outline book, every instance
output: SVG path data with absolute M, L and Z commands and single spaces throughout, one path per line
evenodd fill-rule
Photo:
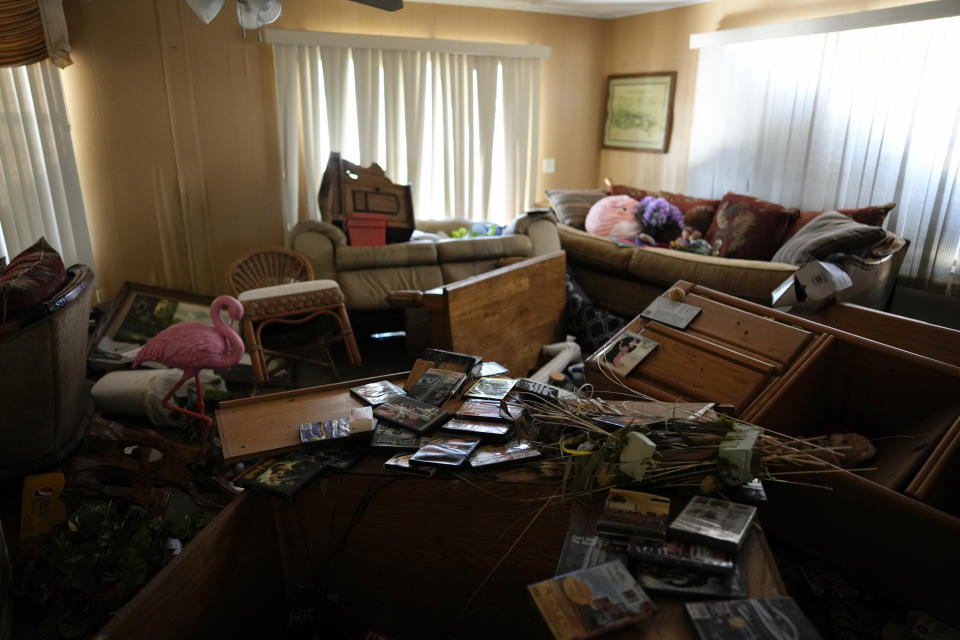
M 656 611 L 656 607 L 621 561 L 613 561 L 596 566 L 568 573 L 527 586 L 529 592 L 556 640 L 575 640 L 595 637 L 607 632 L 633 624 L 647 618 Z
M 509 393 L 515 384 L 516 380 L 508 378 L 486 377 L 482 377 L 473 384 L 464 394 L 464 398 L 474 398 L 494 400 L 501 400 Z
M 481 421 L 480 420 L 455 417 L 446 422 L 442 428 L 445 431 L 462 435 L 473 435 L 481 438 L 485 440 L 502 440 L 510 436 L 512 430 L 512 426 L 506 423 Z
M 355 387 L 350 388 L 350 392 L 356 395 L 373 406 L 377 406 L 386 402 L 391 398 L 398 395 L 404 395 L 405 391 L 389 381 L 378 381 Z
M 469 463 L 472 468 L 480 469 L 511 462 L 526 461 L 538 458 L 543 454 L 529 442 L 515 440 L 502 444 L 496 444 L 480 446 L 469 456 Z
M 700 307 L 658 296 L 640 313 L 643 318 L 660 322 L 668 326 L 683 330 L 691 323 L 702 310 Z
M 666 533 L 669 516 L 670 498 L 642 492 L 619 489 L 610 489 L 601 514 L 596 523 L 597 532 L 613 535 L 645 537 L 663 539 Z
M 432 477 L 436 472 L 436 468 L 431 466 L 424 466 L 422 467 L 411 465 L 410 460 L 412 453 L 401 453 L 393 454 L 384 464 L 385 470 L 422 476 L 427 477 Z
M 510 421 L 519 418 L 522 412 L 522 408 L 517 405 L 506 403 L 506 412 L 509 417 L 505 416 L 501 411 L 501 403 L 489 400 L 465 400 L 456 413 L 457 418 L 479 418 L 487 420 Z
M 757 507 L 703 496 L 694 496 L 668 528 L 669 534 L 680 539 L 698 543 L 728 551 L 736 551 L 742 544 L 756 515 Z
M 428 439 L 410 458 L 410 463 L 414 465 L 427 465 L 460 466 L 480 443 L 480 438 L 472 436 L 439 435 Z
M 660 344 L 635 332 L 624 332 L 620 338 L 616 341 L 601 355 L 599 364 L 605 369 L 609 370 L 620 376 L 626 376 Z
M 556 576 L 617 560 L 621 561 L 626 567 L 628 563 L 627 544 L 623 538 L 578 533 L 568 530 L 563 545 L 555 572 Z
M 311 453 L 303 452 L 295 452 L 288 455 L 266 459 L 258 462 L 249 468 L 234 480 L 234 484 L 248 488 L 286 497 L 291 497 L 319 473 L 323 470 L 324 465 L 315 458 Z
M 686 568 L 709 572 L 722 573 L 734 572 L 735 560 L 732 554 L 702 545 L 689 543 L 670 539 L 662 541 L 645 538 L 632 538 L 627 547 L 627 551 L 630 558 L 641 562 Z
M 821 640 L 821 636 L 800 609 L 791 597 L 761 599 L 745 599 L 686 603 L 685 608 L 700 639 L 705 640 L 780 640 L 787 638 L 794 640 Z
M 419 448 L 422 436 L 415 432 L 407 429 L 390 424 L 385 421 L 378 421 L 370 441 L 370 446 L 374 448 L 402 449 L 415 450 Z
M 369 436 L 373 429 L 373 416 L 371 407 L 361 407 L 351 410 L 351 416 L 314 422 L 302 423 L 299 426 L 300 441 L 304 443 L 331 442 L 359 436 Z
M 406 396 L 396 396 L 374 409 L 374 416 L 392 423 L 397 426 L 410 429 L 418 433 L 422 433 L 442 423 L 449 415 L 444 409 L 422 402 Z
M 410 397 L 435 406 L 442 406 L 450 397 L 454 395 L 466 379 L 466 374 L 461 372 L 447 371 L 442 369 L 432 368 L 427 370 L 407 393 Z
M 637 568 L 636 577 L 643 588 L 650 591 L 682 595 L 693 595 L 718 598 L 741 598 L 747 595 L 745 583 L 739 571 L 725 574 L 710 573 L 687 568 L 647 564 L 642 564 Z

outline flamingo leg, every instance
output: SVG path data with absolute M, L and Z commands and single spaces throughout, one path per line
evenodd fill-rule
M 199 374 L 194 374 L 196 377 L 197 389 L 199 397 L 199 407 L 201 411 L 198 413 L 171 403 L 169 401 L 178 388 L 182 386 L 191 376 L 191 372 L 185 372 L 179 381 L 175 384 L 161 401 L 161 406 L 173 411 L 185 414 L 202 420 L 206 426 L 212 425 L 213 420 L 202 413 L 203 409 L 202 390 L 200 385 Z

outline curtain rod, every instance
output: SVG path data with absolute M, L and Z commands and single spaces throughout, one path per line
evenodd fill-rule
M 342 33 L 273 29 L 265 29 L 265 41 L 270 44 L 279 45 L 320 46 L 331 47 L 424 51 L 510 57 L 547 58 L 551 56 L 551 47 L 547 46 L 465 41 Z
M 937 0 L 935 1 L 863 12 L 761 26 L 691 34 L 689 47 L 692 49 L 751 41 L 849 30 L 951 17 L 960 15 L 960 0 Z

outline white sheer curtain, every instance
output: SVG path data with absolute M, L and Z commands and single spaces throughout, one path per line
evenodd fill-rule
M 720 197 L 727 189 L 806 209 L 845 208 L 897 201 L 884 226 L 912 242 L 900 275 L 923 285 L 949 283 L 960 244 L 960 84 L 957 80 L 957 62 L 960 58 L 960 17 L 710 47 L 700 50 L 687 188 L 692 195 Z
M 300 184 L 306 189 L 307 216 L 319 219 L 316 196 L 329 151 L 339 151 L 346 159 L 365 166 L 376 161 L 394 182 L 412 184 L 416 217 L 423 218 L 461 217 L 505 223 L 529 206 L 535 198 L 540 74 L 540 59 L 433 52 L 285 45 L 274 45 L 281 152 L 284 175 L 284 219 L 289 229 L 297 222 Z M 300 167 L 306 175 L 300 180 Z
M 66 264 L 81 263 L 93 267 L 93 258 L 62 90 L 60 70 L 47 60 L 33 65 L 0 69 L 0 254 L 11 258 L 43 236 L 62 256 Z

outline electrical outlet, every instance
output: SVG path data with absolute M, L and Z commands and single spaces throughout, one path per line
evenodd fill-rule
M 543 161 L 543 174 L 550 174 L 555 173 L 556 169 L 556 158 L 545 158 Z

